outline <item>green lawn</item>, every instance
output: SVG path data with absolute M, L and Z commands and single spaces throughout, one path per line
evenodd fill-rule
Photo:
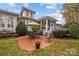
M 9 56 L 17 56 L 15 55 L 20 56 L 24 55 L 33 56 L 47 56 L 60 55 L 58 56 L 63 55 L 79 55 L 79 40 L 73 39 L 75 40 L 71 39 L 55 39 L 55 41 L 49 46 L 45 48 L 37 50 L 32 52 L 28 52 L 19 48 L 17 38 L 11 38 L 9 39 L 0 39 L 0 55 Z

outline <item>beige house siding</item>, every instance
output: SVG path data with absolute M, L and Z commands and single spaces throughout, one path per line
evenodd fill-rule
M 15 29 L 17 25 L 17 16 L 10 15 L 6 14 L 0 13 L 0 17 L 1 16 L 4 23 L 4 27 L 1 27 L 0 25 L 0 31 L 6 30 L 7 31 L 11 31 L 15 32 Z M 9 28 L 8 26 L 9 20 L 14 24 L 10 24 L 12 25 L 13 25 L 13 26 Z M 13 17 L 12 18 L 12 19 L 9 18 Z M 1 24 L 1 23 L 0 22 L 0 24 Z
M 23 9 L 22 12 L 21 16 L 22 15 L 24 17 L 28 17 L 33 18 L 35 13 L 32 11 L 25 9 Z

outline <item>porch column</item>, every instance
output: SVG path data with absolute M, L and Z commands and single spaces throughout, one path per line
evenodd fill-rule
M 48 19 L 46 19 L 45 29 L 48 30 Z
M 50 29 L 52 26 L 52 22 L 50 20 Z
M 40 25 L 41 23 L 40 28 L 44 27 L 43 26 L 42 21 L 40 21 Z
M 55 28 L 55 24 L 53 22 L 53 31 Z

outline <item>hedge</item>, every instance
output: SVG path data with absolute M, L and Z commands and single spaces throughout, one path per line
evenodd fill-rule
M 73 38 L 78 38 L 79 40 L 79 25 L 77 24 L 71 24 L 68 29 L 70 34 Z

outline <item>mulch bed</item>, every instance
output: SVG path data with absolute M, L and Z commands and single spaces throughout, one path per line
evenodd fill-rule
M 1 35 L 0 33 L 0 38 L 8 38 L 17 37 L 19 35 L 15 34 L 7 34 Z

